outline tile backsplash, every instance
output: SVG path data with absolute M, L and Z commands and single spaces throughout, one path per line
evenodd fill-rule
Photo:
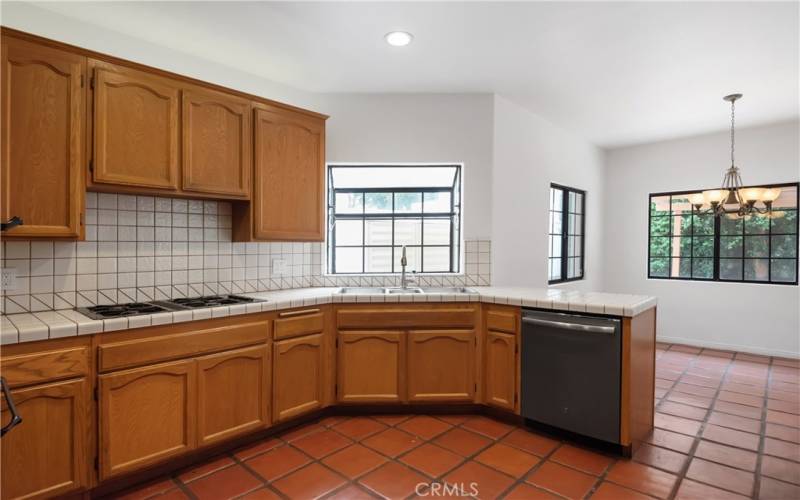
M 146 301 L 214 294 L 241 293 L 318 286 L 381 286 L 398 284 L 398 276 L 328 276 L 323 273 L 324 243 L 284 242 L 258 243 L 231 242 L 231 203 L 224 202 L 96 193 L 86 193 L 86 241 L 76 242 L 44 241 L 2 241 L 2 267 L 16 269 L 15 290 L 2 290 L 1 305 L 5 314 L 137 301 Z M 484 286 L 490 284 L 490 240 L 467 240 L 464 245 L 464 273 L 457 275 L 423 275 L 418 278 L 422 286 Z M 274 273 L 273 260 L 285 261 L 285 271 L 280 276 Z

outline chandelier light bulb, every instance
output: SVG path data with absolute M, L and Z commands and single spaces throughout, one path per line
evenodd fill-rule
M 765 189 L 763 193 L 761 198 L 763 202 L 774 202 L 780 195 L 782 191 L 778 188 L 768 188 L 770 189 Z
M 720 189 L 714 190 L 704 191 L 702 194 L 707 203 L 712 204 L 718 204 L 723 202 L 727 198 L 729 193 L 728 190 Z

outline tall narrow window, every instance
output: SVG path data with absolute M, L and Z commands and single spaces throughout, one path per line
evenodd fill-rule
M 425 273 L 458 273 L 460 266 L 461 165 L 381 165 L 371 166 L 329 165 L 328 238 L 328 269 L 331 274 L 373 274 L 400 273 L 402 248 L 406 246 L 407 270 Z
M 585 195 L 584 191 L 551 183 L 550 194 L 549 231 L 549 284 L 583 279 L 584 275 Z

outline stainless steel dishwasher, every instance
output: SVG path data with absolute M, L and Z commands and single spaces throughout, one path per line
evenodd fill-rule
M 521 372 L 521 413 L 525 418 L 551 426 L 612 443 L 619 443 L 620 437 L 621 337 L 621 323 L 619 319 L 523 309 L 522 321 Z

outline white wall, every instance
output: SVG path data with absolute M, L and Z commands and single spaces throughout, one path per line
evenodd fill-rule
M 495 96 L 494 123 L 494 154 L 492 180 L 492 285 L 547 286 L 548 230 L 549 189 L 551 181 L 587 191 L 586 207 L 585 280 L 557 285 L 561 288 L 599 291 L 603 289 L 603 236 L 602 231 L 604 187 L 602 150 L 574 135 L 557 127 L 535 114 L 500 96 Z
M 688 138 L 608 151 L 606 164 L 605 243 L 605 287 L 608 291 L 650 294 L 659 298 L 658 335 L 661 340 L 768 354 L 792 356 L 800 356 L 800 294 L 797 286 L 647 280 L 648 193 L 718 187 L 729 162 L 729 133 L 722 132 Z M 800 177 L 800 127 L 796 121 L 768 126 L 736 130 L 736 156 L 745 184 L 796 182 Z

